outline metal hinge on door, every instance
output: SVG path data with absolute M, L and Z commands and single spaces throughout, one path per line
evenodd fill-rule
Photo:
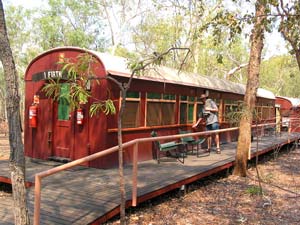
M 48 131 L 48 137 L 47 141 L 49 149 L 51 147 L 52 139 L 52 131 Z

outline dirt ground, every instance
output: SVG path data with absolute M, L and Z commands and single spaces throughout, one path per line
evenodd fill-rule
M 9 144 L 8 137 L 3 134 L 0 134 L 0 160 L 7 160 L 9 157 Z M 0 183 L 0 202 L 5 200 L 5 198 L 11 197 L 11 189 L 10 185 L 5 185 L 7 184 Z M 0 225 L 1 223 L 1 218 L 0 220 Z
M 248 178 L 242 178 L 231 175 L 221 174 L 194 183 L 188 186 L 187 193 L 184 195 L 178 190 L 142 204 L 138 208 L 127 210 L 127 224 L 156 225 L 172 225 L 176 224 L 181 225 L 226 225 L 240 224 L 267 225 L 293 225 L 300 224 L 300 148 L 293 151 L 286 151 L 275 158 L 273 154 L 265 157 L 265 160 L 258 165 L 258 170 L 262 181 L 262 195 L 259 194 L 259 184 L 255 167 L 248 168 Z M 118 219 L 114 219 L 106 223 L 115 225 L 120 223 Z
M 9 150 L 10 152 L 9 145 L 8 136 L 3 135 L 5 134 L 0 134 L 0 160 L 4 160 L 9 158 Z
M 257 173 L 253 163 L 249 169 L 247 178 L 239 178 L 225 173 L 209 177 L 189 185 L 186 189 L 186 194 L 182 191 L 177 190 L 141 204 L 136 208 L 131 208 L 127 210 L 126 215 L 127 224 L 134 225 L 172 225 L 176 224 L 181 225 L 205 225 L 226 224 L 284 225 L 292 225 L 300 224 L 300 148 L 292 151 L 284 151 L 277 156 L 273 154 L 264 157 L 258 166 L 258 170 L 262 181 L 262 195 L 259 194 L 259 183 L 257 180 Z M 8 157 L 8 143 L 7 138 L 0 137 L 0 158 L 4 159 Z M 0 184 L 0 202 L 11 195 L 10 190 L 7 186 Z M 118 217 L 109 221 L 107 224 L 113 225 L 120 224 Z

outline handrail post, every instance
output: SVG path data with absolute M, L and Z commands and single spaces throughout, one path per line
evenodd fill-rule
M 133 164 L 132 181 L 132 206 L 136 206 L 137 204 L 137 178 L 138 162 L 137 164 L 138 158 L 138 143 L 135 143 L 133 150 Z
M 34 225 L 39 225 L 40 223 L 40 213 L 41 197 L 41 178 L 37 173 L 35 176 L 35 191 L 34 208 Z

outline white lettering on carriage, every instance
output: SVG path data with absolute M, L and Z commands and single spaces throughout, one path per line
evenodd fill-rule
M 62 78 L 62 72 L 60 71 L 45 71 L 44 74 L 44 79 L 49 79 L 58 78 Z

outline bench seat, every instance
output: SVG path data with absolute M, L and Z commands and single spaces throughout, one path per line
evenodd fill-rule
M 194 146 L 196 146 L 197 153 L 197 157 L 199 157 L 199 151 L 201 148 L 201 144 L 205 142 L 206 139 L 205 138 L 201 138 L 195 139 L 195 138 L 191 136 L 186 136 L 188 137 L 183 137 L 182 136 L 181 141 L 186 144 L 186 146 L 187 150 L 185 151 L 188 151 L 188 147 L 189 145 L 192 146 L 192 153 L 193 155 Z M 191 132 L 187 131 L 179 130 L 179 134 L 187 134 Z
M 175 156 L 179 162 L 184 163 L 184 159 L 185 155 L 183 151 L 183 153 L 180 153 L 180 150 L 184 150 L 185 149 L 183 145 L 184 145 L 184 143 L 172 141 L 171 142 L 161 143 L 159 141 L 155 141 L 156 154 L 157 158 L 157 162 L 160 163 L 160 153 L 163 152 L 167 153 L 168 152 L 169 152 L 171 157 L 172 155 L 170 151 L 175 151 Z M 154 131 L 152 131 L 151 134 L 152 137 L 157 137 L 157 133 Z M 182 156 L 182 161 L 180 158 L 181 154 Z

